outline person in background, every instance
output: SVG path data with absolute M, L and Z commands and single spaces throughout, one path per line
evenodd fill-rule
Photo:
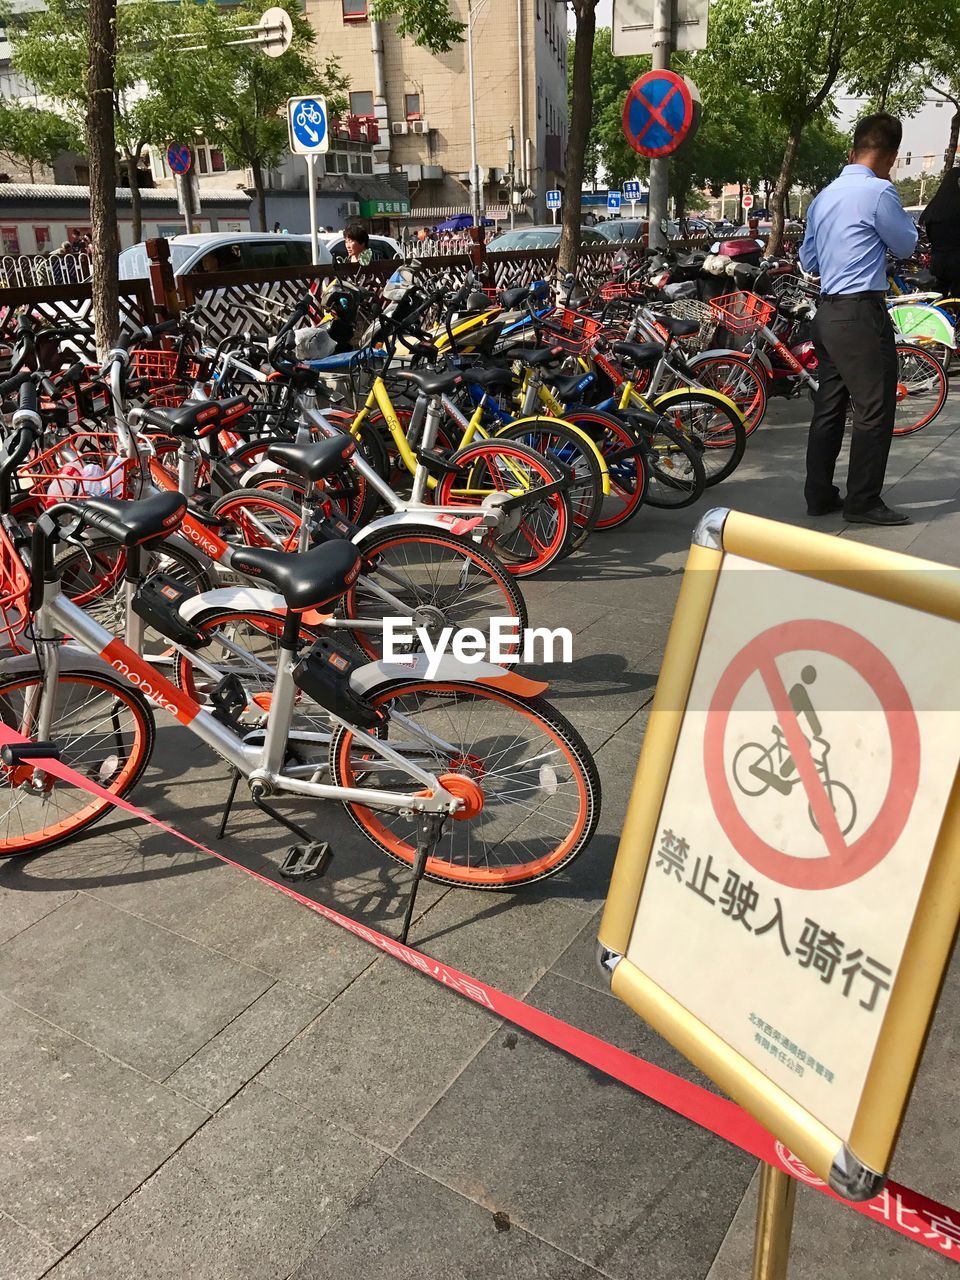
M 272 229 L 272 234 L 281 234 L 281 225 L 278 220 L 274 222 Z
M 809 516 L 820 516 L 840 510 L 847 522 L 887 525 L 910 523 L 907 514 L 889 508 L 880 498 L 895 420 L 898 368 L 894 332 L 886 306 L 886 252 L 907 259 L 916 247 L 917 228 L 903 208 L 890 178 L 902 137 L 901 121 L 883 112 L 863 118 L 856 126 L 848 166 L 811 202 L 799 261 L 804 271 L 821 277 L 821 297 L 811 330 L 819 363 L 817 391 L 807 445 L 805 497 Z M 842 501 L 833 479 L 843 439 L 846 415 L 852 400 L 853 418 L 846 496 Z
M 365 228 L 358 224 L 350 224 L 345 228 L 344 235 L 345 246 L 348 258 L 351 263 L 366 265 L 372 261 L 372 251 L 369 245 L 369 235 Z
M 960 289 L 960 168 L 951 168 L 943 177 L 938 189 L 920 216 L 920 224 L 924 227 L 931 246 L 931 268 L 943 293 L 947 295 L 956 295 Z

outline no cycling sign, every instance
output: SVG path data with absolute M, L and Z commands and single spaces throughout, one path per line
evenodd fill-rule
M 960 914 L 960 673 L 944 656 L 960 652 L 960 573 L 894 553 L 736 513 L 719 511 L 706 516 L 694 538 L 648 725 L 600 933 L 615 991 L 777 1136 L 819 1177 L 849 1199 L 877 1193 L 892 1149 Z

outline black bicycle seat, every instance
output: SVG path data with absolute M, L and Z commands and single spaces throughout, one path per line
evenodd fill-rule
M 552 379 L 550 384 L 553 391 L 562 402 L 569 405 L 582 391 L 594 381 L 594 376 L 581 370 L 578 374 Z
M 129 547 L 144 545 L 155 539 L 160 541 L 179 525 L 187 508 L 187 499 L 177 491 L 163 491 L 141 500 L 129 501 L 97 497 L 84 499 L 81 509 L 84 524 L 96 528 L 118 544 Z
M 270 444 L 266 453 L 268 460 L 278 463 L 297 475 L 313 483 L 339 470 L 356 451 L 356 443 L 350 436 L 339 436 L 318 442 L 301 442 L 283 441 Z
M 504 290 L 500 293 L 500 298 L 503 308 L 508 310 L 516 308 L 530 296 L 530 286 L 520 286 Z
M 192 438 L 206 436 L 232 418 L 245 415 L 250 407 L 243 396 L 221 400 L 187 401 L 179 406 L 170 408 L 146 408 L 141 411 L 143 421 L 171 435 Z
M 695 320 L 684 320 L 669 316 L 657 316 L 657 322 L 665 327 L 672 336 L 679 338 L 691 336 L 699 332 L 699 322 Z
M 463 376 L 459 370 L 449 370 L 438 372 L 431 370 L 407 370 L 396 372 L 395 377 L 414 383 L 424 394 L 431 395 L 441 394 L 454 388 L 462 382 Z
M 463 371 L 464 380 L 470 383 L 474 383 L 488 390 L 512 387 L 516 380 L 512 370 L 502 366 L 476 366 Z
M 566 353 L 562 347 L 556 346 L 547 346 L 524 352 L 519 357 L 523 363 L 530 367 L 536 367 L 555 363 L 563 359 Z
M 637 368 L 645 368 L 656 364 L 663 355 L 663 347 L 656 343 L 642 343 L 619 341 L 611 344 L 611 350 L 616 354 L 626 356 Z
M 346 540 L 336 540 L 322 544 L 303 553 L 287 553 L 264 548 L 243 547 L 235 549 L 232 556 L 232 564 L 243 572 L 266 581 L 280 592 L 289 608 L 298 611 L 317 608 L 340 598 L 357 578 L 360 568 L 360 557 L 352 543 Z

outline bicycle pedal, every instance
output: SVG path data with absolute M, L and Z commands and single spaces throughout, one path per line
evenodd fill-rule
M 247 708 L 247 696 L 239 677 L 234 673 L 227 673 L 209 693 L 209 700 L 212 706 L 211 714 L 224 726 L 239 734 L 245 730 L 239 717 Z
M 328 842 L 324 841 L 290 845 L 277 873 L 283 878 L 292 881 L 301 881 L 323 877 L 332 860 L 333 854 Z

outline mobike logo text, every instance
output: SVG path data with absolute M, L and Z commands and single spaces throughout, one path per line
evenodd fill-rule
M 185 725 L 191 723 L 199 709 L 198 705 L 184 693 L 167 683 L 129 650 L 120 639 L 115 639 L 99 654 L 115 671 L 157 705 Z
M 208 532 L 196 521 L 189 517 L 181 525 L 181 530 L 191 542 L 207 554 L 210 558 L 219 560 L 224 552 L 226 545 L 223 541 Z

